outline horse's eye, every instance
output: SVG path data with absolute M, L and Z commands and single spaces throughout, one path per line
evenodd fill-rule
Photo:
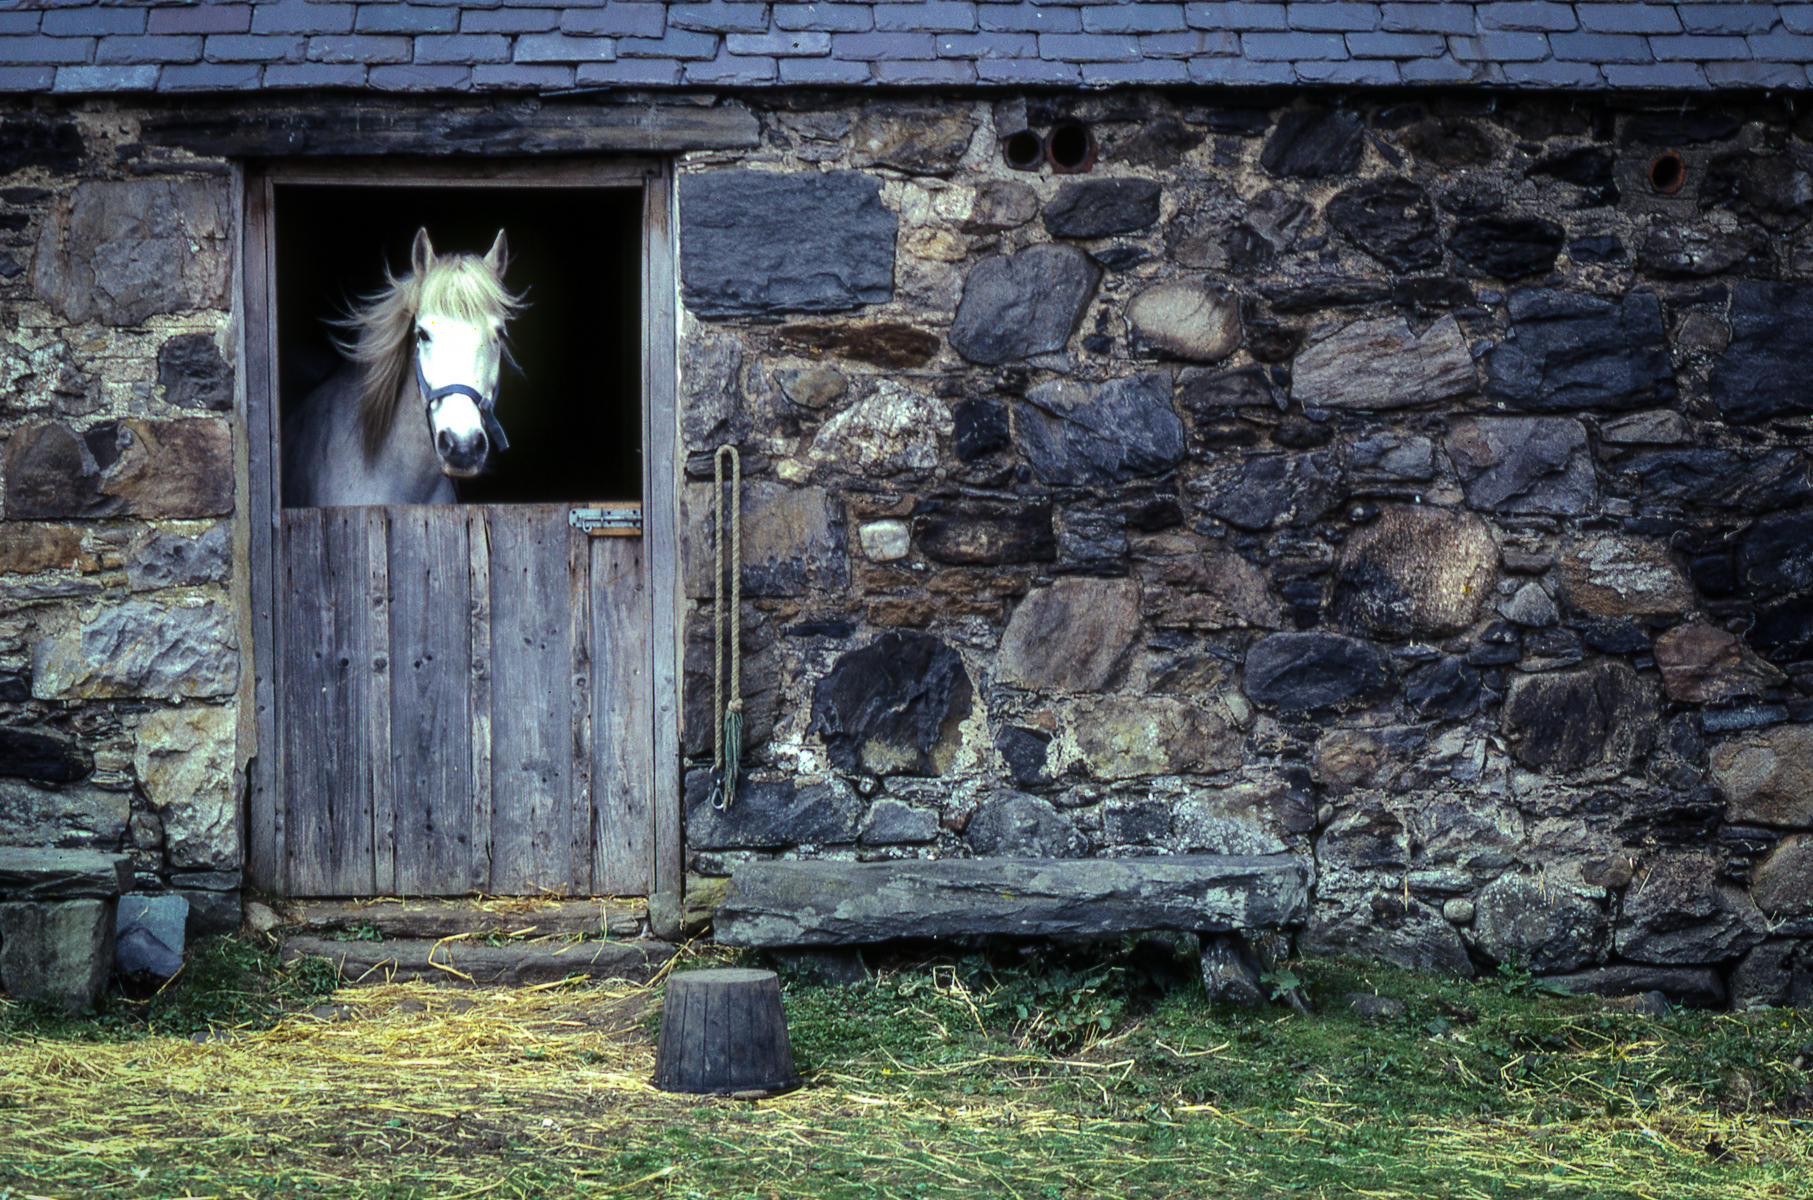
M 430 332 L 424 327 L 418 326 L 416 330 L 416 340 L 418 344 L 425 346 L 430 342 L 431 338 Z

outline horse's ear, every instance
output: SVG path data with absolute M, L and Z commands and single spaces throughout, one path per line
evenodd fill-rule
M 412 245 L 411 256 L 412 270 L 418 279 L 425 277 L 434 260 L 434 254 L 427 231 L 423 227 L 418 229 Z
M 505 229 L 500 228 L 491 247 L 485 256 L 485 261 L 495 275 L 501 278 L 507 261 L 508 252 Z

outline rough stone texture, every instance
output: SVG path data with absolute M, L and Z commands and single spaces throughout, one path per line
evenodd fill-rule
M 745 480 L 739 498 L 741 514 L 741 583 L 745 596 L 773 597 L 802 595 L 811 590 L 841 586 L 847 576 L 847 561 L 826 491 L 816 487 L 787 487 L 766 480 Z M 682 539 L 683 573 L 687 595 L 700 599 L 712 597 L 714 564 L 712 484 L 688 485 L 682 498 Z
M 81 528 L 70 525 L 26 524 L 0 524 L 0 571 L 9 574 L 29 574 L 63 568 L 93 567 L 95 561 L 84 551 Z
M 1487 356 L 1486 396 L 1520 410 L 1545 412 L 1574 412 L 1591 408 L 1628 409 L 1673 402 L 1677 394 L 1658 298 L 1648 291 L 1628 292 L 1619 301 L 1545 288 L 1513 291 L 1508 306 L 1512 335 Z
M 240 861 L 236 819 L 237 798 L 234 763 L 237 712 L 233 706 L 192 705 L 155 711 L 143 717 L 136 732 L 133 767 L 149 801 L 162 817 L 167 858 L 174 866 L 201 869 L 235 869 Z
M 1358 166 L 1364 151 L 1365 130 L 1358 118 L 1348 112 L 1315 108 L 1288 109 L 1280 118 L 1262 150 L 1260 161 L 1265 170 L 1275 176 L 1314 179 L 1351 172 Z
M 1064 348 L 1094 293 L 1101 271 L 1091 258 L 1072 246 L 1036 245 L 1011 255 L 997 255 L 982 259 L 969 273 L 948 336 L 953 349 L 972 362 L 993 366 Z
M 927 810 L 915 808 L 898 801 L 884 799 L 873 806 L 864 819 L 858 838 L 863 845 L 917 844 L 936 841 L 939 825 L 936 814 Z
M 1055 198 L 1044 208 L 1043 221 L 1048 232 L 1055 237 L 1090 239 L 1139 230 L 1156 223 L 1159 215 L 1162 190 L 1157 182 L 1138 179 L 1097 180 L 1062 183 Z
M 1759 696 L 1786 681 L 1782 673 L 1744 646 L 1736 636 L 1702 621 L 1692 621 L 1669 630 L 1655 640 L 1654 653 L 1666 693 L 1671 700 L 1692 703 L 1716 703 L 1748 696 Z
M 1203 630 L 1244 628 L 1279 629 L 1284 612 L 1264 573 L 1244 558 L 1232 553 L 1201 553 L 1156 563 L 1146 574 L 1147 586 L 1142 594 L 1147 613 L 1155 627 Z
M 0 780 L 0 845 L 25 846 L 118 848 L 127 832 L 131 813 L 130 794 L 78 785 L 63 785 L 51 791 L 20 780 Z
M 1127 306 L 1127 319 L 1137 343 L 1161 354 L 1197 362 L 1212 363 L 1223 359 L 1239 345 L 1241 334 L 1239 303 L 1232 295 L 1201 280 L 1184 280 L 1156 285 L 1140 292 Z
M 944 107 L 906 108 L 891 105 L 869 108 L 858 114 L 851 125 L 850 136 L 858 161 L 864 165 L 885 166 L 914 174 L 947 175 L 956 170 L 976 130 L 975 122 L 967 114 Z
M 1068 726 L 1082 765 L 1090 776 L 1100 779 L 1125 779 L 1156 775 L 1216 772 L 1238 765 L 1244 735 L 1226 704 L 1201 704 L 1165 696 L 1081 700 L 1069 710 Z
M 1552 267 L 1565 241 L 1565 232 L 1560 224 L 1541 218 L 1492 216 L 1460 222 L 1448 240 L 1449 247 L 1457 257 L 1485 274 L 1508 280 L 1519 278 L 1545 271 Z
M 0 726 L 0 776 L 10 776 L 57 784 L 73 782 L 86 776 L 93 768 L 92 754 L 66 740 L 24 728 Z
M 1300 922 L 1306 913 L 1310 872 L 1298 859 L 1283 855 L 1267 857 L 1180 856 L 1132 861 L 1073 861 L 1003 858 L 885 863 L 784 862 L 746 863 L 737 868 L 715 922 L 716 938 L 723 944 L 760 946 L 843 945 L 979 934 L 1046 937 L 1075 933 L 1111 933 L 1166 929 L 1213 931 L 1275 928 Z
M 1057 553 L 1050 503 L 1028 504 L 986 499 L 960 499 L 928 503 L 915 515 L 915 537 L 923 553 L 933 560 L 954 565 L 991 565 L 1052 561 Z
M 1813 289 L 1805 284 L 1758 282 L 1742 279 L 1731 284 L 1730 342 L 1714 364 L 1710 380 L 1711 397 L 1727 420 L 1746 423 L 1772 417 L 1813 411 L 1813 385 L 1803 367 L 1813 353 Z
M 1681 616 L 1690 611 L 1695 601 L 1690 583 L 1662 544 L 1607 535 L 1572 542 L 1566 549 L 1562 560 L 1563 597 L 1577 608 L 1601 616 Z
M 972 816 L 965 831 L 968 846 L 973 854 L 988 858 L 1025 856 L 1043 859 L 1072 859 L 1087 856 L 1090 844 L 1073 822 L 1047 801 L 1038 797 L 1012 794 L 993 798 L 982 804 Z
M 41 1000 L 59 1005 L 72 1015 L 95 1008 L 110 978 L 113 962 L 112 928 L 114 907 L 110 900 L 85 899 L 56 902 L 0 902 L 0 987 L 16 1002 Z
M 1571 971 L 1603 960 L 1610 943 L 1610 923 L 1601 906 L 1527 876 L 1506 874 L 1480 891 L 1473 914 L 1474 942 L 1485 954 L 1500 962 L 1515 962 L 1539 974 Z
M 1388 410 L 1432 403 L 1468 394 L 1478 386 L 1475 368 L 1460 329 L 1452 317 L 1443 317 L 1418 335 L 1399 317 L 1361 319 L 1325 332 L 1298 354 L 1293 364 L 1292 396 L 1308 408 Z
M 811 731 L 821 736 L 834 764 L 844 771 L 860 770 L 875 774 L 942 775 L 948 770 L 960 740 L 959 726 L 970 713 L 974 690 L 960 657 L 937 638 L 915 633 L 887 633 L 864 648 L 842 654 L 814 691 Z
M 1783 839 L 1753 871 L 1751 879 L 1751 895 L 1757 907 L 1773 918 L 1802 918 L 1813 915 L 1813 835 L 1797 834 Z
M 1578 515 L 1593 506 L 1597 490 L 1584 427 L 1573 419 L 1480 417 L 1459 419 L 1450 426 L 1444 445 L 1457 470 L 1469 504 L 1475 508 L 1517 514 Z
M 14 433 L 6 445 L 5 515 L 10 519 L 98 518 L 129 515 L 144 517 L 200 517 L 229 513 L 233 502 L 232 440 L 229 423 L 218 418 L 182 418 L 173 420 L 130 420 L 101 423 L 81 435 L 61 424 L 32 426 Z
M 938 464 L 940 438 L 949 438 L 954 428 L 949 410 L 938 401 L 884 380 L 871 395 L 830 418 L 820 429 L 807 451 L 807 460 L 820 470 L 876 477 L 927 475 Z
M 1621 923 L 1613 936 L 1617 953 L 1634 961 L 1658 964 L 1716 963 L 1731 959 L 1764 940 L 1766 922 L 1749 896 L 1729 883 L 1717 882 L 1719 863 L 1714 855 L 1698 852 L 1677 852 L 1650 862 L 1625 893 Z
M 1708 968 L 1651 966 L 1622 963 L 1551 976 L 1545 981 L 1563 991 L 1617 997 L 1659 992 L 1675 1002 L 1694 1007 L 1712 1008 L 1724 1006 L 1727 993 L 1718 971 Z
M 1246 659 L 1245 692 L 1255 704 L 1291 715 L 1352 706 L 1378 697 L 1392 681 L 1388 661 L 1380 648 L 1361 640 L 1323 632 L 1292 633 L 1267 634 L 1252 644 Z
M 1557 772 L 1621 770 L 1630 766 L 1655 742 L 1655 704 L 1649 688 L 1628 665 L 1617 661 L 1605 661 L 1576 669 L 1515 677 L 1506 692 L 1500 725 L 1516 759 L 1533 768 Z
M 1813 725 L 1783 725 L 1740 735 L 1715 747 L 1711 757 L 1712 777 L 1727 800 L 1727 821 L 1794 827 L 1813 826 Z
M 1496 572 L 1499 554 L 1491 532 L 1482 519 L 1465 511 L 1393 507 L 1349 539 L 1343 547 L 1333 582 L 1333 612 L 1346 630 L 1364 635 L 1389 638 L 1443 635 L 1469 627 L 1479 613 Z
M 1368 891 L 1344 885 L 1338 889 L 1325 886 L 1297 946 L 1304 953 L 1375 958 L 1414 970 L 1446 976 L 1471 977 L 1475 972 L 1460 934 L 1435 911 L 1413 899 L 1407 902 L 1400 893 L 1382 890 Z
M 97 321 L 114 326 L 136 325 L 157 314 L 227 307 L 227 287 L 232 273 L 232 207 L 227 180 L 151 179 L 83 182 L 51 207 L 40 233 L 32 265 L 33 290 L 59 315 L 71 321 Z
M 1171 406 L 1171 379 L 1165 372 L 1150 372 L 1109 381 L 1094 387 L 1066 380 L 1056 380 L 1030 388 L 1014 419 L 1014 438 L 1039 477 L 1049 483 L 1082 485 L 1114 483 L 1167 470 L 1183 459 L 1185 451 L 1183 424 Z
M 720 811 L 710 803 L 711 771 L 702 769 L 686 773 L 686 829 L 688 845 L 702 850 L 775 848 L 803 843 L 817 845 L 854 843 L 858 839 L 863 807 L 850 786 L 840 778 L 763 780 L 741 779 L 736 804 Z
M 1123 672 L 1140 635 L 1140 588 L 1133 581 L 1071 577 L 1032 591 L 1016 606 L 1004 632 L 994 671 L 997 684 L 1054 692 L 1094 692 L 1109 688 Z
M 1188 485 L 1192 500 L 1204 512 L 1239 529 L 1253 531 L 1310 524 L 1325 516 L 1337 504 L 1340 491 L 1340 465 L 1334 454 L 1323 453 L 1255 455 L 1212 465 Z
M 45 902 L 92 898 L 113 899 L 129 888 L 133 877 L 130 859 L 124 855 L 85 849 L 52 849 L 0 845 L 0 900 Z
M 141 991 L 153 990 L 175 975 L 182 965 L 186 946 L 186 930 L 190 905 L 181 895 L 168 894 L 128 893 L 120 897 L 116 908 L 114 929 L 115 967 L 128 987 Z
M 1743 1009 L 1761 1005 L 1813 1008 L 1813 941 L 1780 939 L 1767 941 L 1750 950 L 1732 971 L 1730 979 L 1731 1004 L 1734 1009 Z
M 185 334 L 169 338 L 159 349 L 157 358 L 158 382 L 165 390 L 165 399 L 179 408 L 230 411 L 233 406 L 234 373 L 216 347 L 214 338 L 207 334 Z
M 168 588 L 228 583 L 231 570 L 231 528 L 226 522 L 212 524 L 196 536 L 166 528 L 151 528 L 137 536 L 127 550 L 127 576 L 129 589 L 135 592 Z
M 680 220 L 687 233 L 681 244 L 682 300 L 696 315 L 711 317 L 845 310 L 888 301 L 893 296 L 896 217 L 880 203 L 880 180 L 854 171 L 787 174 L 737 169 L 683 175 L 679 182 Z
M 1439 231 L 1427 193 L 1420 186 L 1400 177 L 1388 177 L 1348 187 L 1329 201 L 1324 214 L 1329 223 L 1365 251 L 1396 272 L 1409 272 L 1439 265 L 1442 253 Z
M 84 699 L 134 697 L 167 699 L 220 697 L 231 694 L 238 682 L 237 638 L 230 609 L 217 601 L 179 602 L 167 606 L 134 599 L 99 609 L 63 633 L 41 639 L 32 650 L 32 695 L 42 699 Z

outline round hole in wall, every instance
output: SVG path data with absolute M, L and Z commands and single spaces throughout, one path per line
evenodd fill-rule
M 1671 149 L 1663 152 L 1652 159 L 1647 168 L 1647 178 L 1652 190 L 1659 194 L 1669 195 L 1678 192 L 1685 182 L 1687 171 L 1686 161 L 1678 151 Z
M 1003 158 L 1008 166 L 1017 170 L 1036 170 L 1044 158 L 1044 147 L 1039 135 L 1031 129 L 1023 129 L 1001 139 Z
M 1052 127 L 1045 140 L 1045 157 L 1056 173 L 1086 173 L 1095 164 L 1097 149 L 1094 137 L 1087 126 L 1075 121 L 1063 121 Z

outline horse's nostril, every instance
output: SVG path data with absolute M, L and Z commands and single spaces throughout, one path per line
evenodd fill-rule
M 455 440 L 450 432 L 443 430 L 437 434 L 436 444 L 439 452 L 444 458 L 450 456 L 454 453 L 456 446 Z

